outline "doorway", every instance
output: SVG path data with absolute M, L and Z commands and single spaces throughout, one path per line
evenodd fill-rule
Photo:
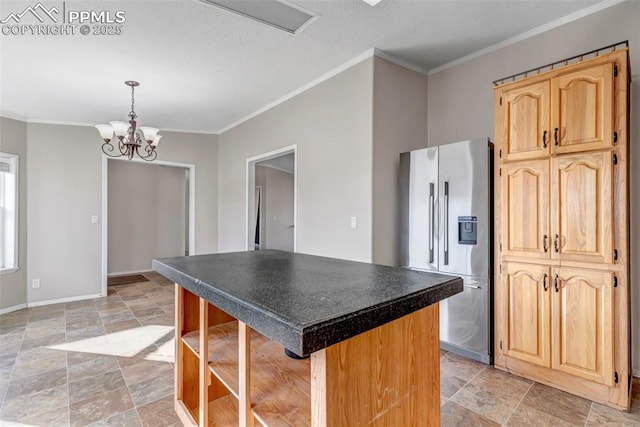
M 247 159 L 247 237 L 246 250 L 274 249 L 295 252 L 297 248 L 296 230 L 297 208 L 297 145 L 292 145 Z
M 105 155 L 103 159 L 102 224 L 102 294 L 107 295 L 107 277 L 133 274 L 151 270 L 151 262 L 153 258 L 190 255 L 194 253 L 195 223 L 195 165 L 161 161 L 147 162 L 122 159 L 108 159 Z

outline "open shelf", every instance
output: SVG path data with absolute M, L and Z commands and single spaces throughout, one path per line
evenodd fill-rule
M 309 425 L 311 419 L 310 372 L 310 359 L 298 360 L 287 357 L 282 346 L 275 342 L 252 330 L 251 335 L 251 393 L 252 411 L 257 421 L 266 426 L 276 426 Z M 229 390 L 237 399 L 238 395 L 238 330 L 237 321 L 233 321 L 210 327 L 208 333 L 208 360 L 210 370 Z M 199 335 L 197 330 L 183 335 L 183 342 L 199 355 Z

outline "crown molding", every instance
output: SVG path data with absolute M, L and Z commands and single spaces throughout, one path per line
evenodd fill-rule
M 537 27 L 522 33 L 459 58 L 429 70 L 427 75 L 432 75 L 485 55 L 548 31 L 574 21 L 598 12 L 628 0 L 605 0 L 596 4 Z
M 428 75 L 428 70 L 420 66 L 400 58 L 394 56 L 384 51 L 374 47 L 374 56 L 384 59 L 397 65 L 423 75 Z

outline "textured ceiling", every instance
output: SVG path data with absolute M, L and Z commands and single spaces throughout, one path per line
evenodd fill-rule
M 35 121 L 91 124 L 125 119 L 129 109 L 129 92 L 122 82 L 132 79 L 142 82 L 136 93 L 136 110 L 141 124 L 167 129 L 207 132 L 216 132 L 258 110 L 374 47 L 428 70 L 597 3 L 592 0 L 551 1 L 499 0 L 482 1 L 384 0 L 373 8 L 361 0 L 294 0 L 290 1 L 318 14 L 320 18 L 301 33 L 293 35 L 194 0 L 170 1 L 139 1 L 65 1 L 65 10 L 122 10 L 127 13 L 122 35 L 109 36 L 87 35 L 60 36 L 0 35 L 0 114 Z M 3 0 L 0 4 L 0 20 L 36 2 Z M 43 1 L 44 6 L 62 8 L 63 1 Z

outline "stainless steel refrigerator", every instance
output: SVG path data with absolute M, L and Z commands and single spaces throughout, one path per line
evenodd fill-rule
M 440 303 L 440 332 L 441 348 L 485 363 L 492 363 L 492 213 L 491 141 L 484 138 L 407 152 L 400 154 L 402 239 L 401 246 L 401 264 L 412 269 L 434 271 L 463 277 L 464 291 Z

